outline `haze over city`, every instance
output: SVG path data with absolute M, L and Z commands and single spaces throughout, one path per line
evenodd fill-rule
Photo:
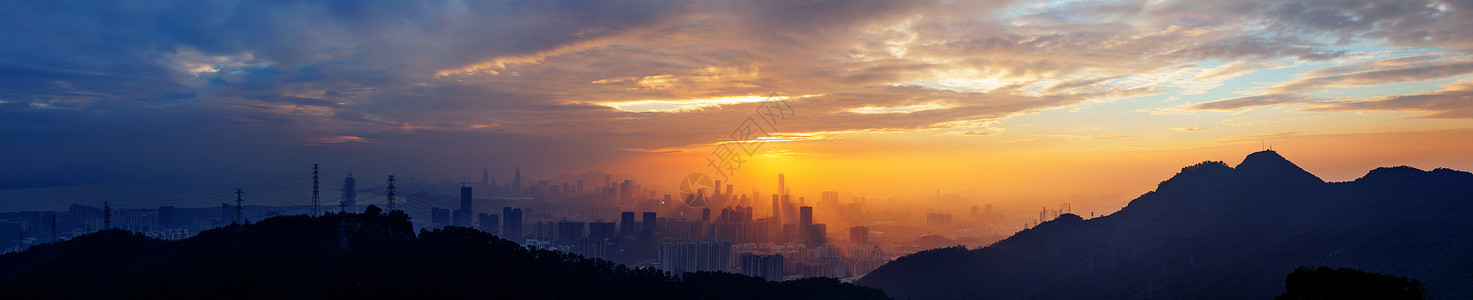
M 725 1 L 157 1 L 121 2 L 12 1 L 0 7 L 0 136 L 0 225 L 15 250 L 75 238 L 105 228 L 120 228 L 164 240 L 183 240 L 207 230 L 280 216 L 363 213 L 368 205 L 404 216 L 413 230 L 469 226 L 511 242 L 666 271 L 727 271 L 777 280 L 825 276 L 885 289 L 895 298 L 947 298 L 881 279 L 858 280 L 871 270 L 916 252 L 950 246 L 981 249 L 1067 214 L 1087 220 L 1114 214 L 1168 186 L 1162 181 L 1195 176 L 1190 170 L 1239 167 L 1255 154 L 1278 175 L 1305 172 L 1325 184 L 1356 182 L 1381 166 L 1473 171 L 1473 5 L 1464 1 Z M 670 266 L 662 246 L 729 241 L 724 265 Z M 758 275 L 740 267 L 743 254 L 787 254 L 788 262 L 814 266 Z M 1276 188 L 1332 199 L 1309 185 Z M 514 208 L 518 230 L 507 232 Z M 827 257 L 844 267 L 823 269 Z

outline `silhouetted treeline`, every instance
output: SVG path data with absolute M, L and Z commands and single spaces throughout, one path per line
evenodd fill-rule
M 166 299 L 191 298 L 428 298 L 432 297 L 510 299 L 638 299 L 663 298 L 712 299 L 888 299 L 881 291 L 825 278 L 772 283 L 759 278 L 729 273 L 687 273 L 680 277 L 652 268 L 635 268 L 557 251 L 531 249 L 474 229 L 459 227 L 413 233 L 408 217 L 397 211 L 383 215 L 374 207 L 364 214 L 329 214 L 323 217 L 291 216 L 273 217 L 256 223 L 212 229 L 185 240 L 163 241 L 120 230 L 104 230 L 55 244 L 37 245 L 23 252 L 0 255 L 0 298 L 68 298 L 72 299 L 141 298 Z
M 1333 269 L 1321 266 L 1315 269 L 1300 267 L 1286 277 L 1285 292 L 1275 299 L 1282 300 L 1319 300 L 1352 299 L 1407 300 L 1417 300 L 1424 299 L 1424 292 L 1420 281 L 1394 276 L 1371 273 L 1345 268 Z
M 862 277 L 857 283 L 882 288 L 888 295 L 902 299 L 1268 299 L 1284 292 L 1284 275 L 1303 265 L 1346 267 L 1421 280 L 1429 298 L 1466 298 L 1473 294 L 1473 229 L 1473 173 L 1445 169 L 1425 171 L 1407 167 L 1379 168 L 1352 182 L 1325 182 L 1272 151 L 1252 153 L 1234 168 L 1215 160 L 1190 166 L 1112 215 L 1086 220 L 1068 213 L 981 249 L 948 248 L 925 251 L 899 258 Z

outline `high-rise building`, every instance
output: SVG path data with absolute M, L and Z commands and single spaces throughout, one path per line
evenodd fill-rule
M 831 211 L 839 208 L 839 193 L 836 191 L 822 191 L 820 202 L 818 204 L 819 207 L 823 207 L 827 211 Z
M 498 215 L 492 215 L 485 213 L 480 213 L 478 220 L 479 226 L 481 230 L 494 235 L 501 235 L 500 228 L 500 221 Z
M 641 230 L 641 237 L 647 239 L 652 238 L 655 231 L 658 230 L 657 223 L 657 216 L 655 212 L 644 212 L 642 217 Z
M 780 173 L 778 177 L 778 194 L 781 195 L 786 195 L 789 193 L 788 192 L 785 185 L 785 175 L 781 173 Z
M 780 197 L 777 193 L 772 196 L 772 213 L 771 218 L 772 222 L 770 236 L 775 239 L 781 239 L 782 235 L 782 220 L 780 211 L 782 206 L 779 200 Z
M 711 209 L 708 207 L 704 207 L 706 208 L 702 208 L 702 216 L 701 220 L 709 222 L 711 219 Z
M 868 244 L 869 228 L 864 226 L 855 226 L 850 228 L 850 241 L 857 245 L 864 245 Z
M 621 213 L 621 215 L 619 227 L 621 236 L 626 237 L 632 237 L 638 234 L 639 231 L 635 219 L 636 219 L 635 212 L 631 211 L 626 211 Z
M 585 230 L 587 226 L 586 223 L 575 221 L 559 221 L 557 224 L 557 242 L 565 244 L 572 244 L 583 238 Z
M 514 175 L 513 186 L 514 195 L 519 196 L 521 195 L 521 178 L 520 171 L 519 167 L 516 167 Z
M 519 208 L 513 208 L 507 207 L 503 209 L 503 224 L 502 229 L 504 238 L 519 243 L 523 242 L 523 236 L 522 217 L 523 211 Z
M 813 237 L 811 233 L 810 233 L 813 226 L 813 210 L 811 206 L 801 206 L 799 210 L 798 235 L 799 238 L 810 243 Z
M 356 182 L 351 173 L 343 180 L 343 187 L 341 199 L 343 207 L 347 212 L 357 212 L 356 199 Z
M 460 226 L 470 227 L 470 216 L 473 215 L 472 204 L 472 187 L 464 186 L 460 190 L 460 205 L 457 216 L 460 221 L 457 221 L 455 225 Z
M 489 169 L 483 169 L 483 177 L 482 184 L 483 186 L 490 185 L 490 180 Z
M 661 243 L 657 255 L 657 261 L 662 269 L 676 273 L 704 271 L 730 271 L 731 259 L 731 241 L 683 241 Z
M 769 281 L 783 281 L 785 263 L 784 258 L 781 254 L 765 255 L 753 253 L 742 253 L 740 260 L 741 274 L 763 278 Z
M 808 247 L 815 248 L 828 243 L 826 236 L 826 224 L 819 223 L 821 224 L 812 224 L 807 231 L 808 236 L 806 240 Z
M 449 224 L 449 209 L 444 209 L 436 207 L 431 207 L 431 219 L 432 227 L 443 227 Z

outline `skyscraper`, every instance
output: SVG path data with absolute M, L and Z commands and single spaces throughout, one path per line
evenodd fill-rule
M 466 186 L 462 186 L 460 192 L 461 192 L 460 199 L 460 207 L 457 213 L 457 217 L 458 223 L 454 225 L 461 226 L 470 227 L 470 216 L 473 215 L 472 206 L 472 187 Z
M 481 213 L 479 216 L 479 226 L 481 230 L 494 235 L 501 235 L 500 230 L 500 221 L 498 215 L 492 215 L 485 213 Z
M 483 177 L 482 184 L 483 186 L 488 185 L 490 185 L 489 174 L 489 169 L 483 169 Z
M 775 239 L 779 239 L 782 235 L 782 220 L 780 211 L 782 206 L 779 200 L 780 197 L 777 193 L 772 196 L 772 213 L 771 218 L 772 222 L 770 236 Z
M 812 243 L 813 239 L 811 232 L 813 225 L 813 211 L 811 206 L 801 206 L 799 209 L 799 223 L 797 227 L 798 238 Z
M 642 220 L 641 237 L 647 239 L 653 237 L 654 232 L 658 230 L 656 226 L 657 224 L 657 216 L 655 212 L 644 212 Z
M 789 193 L 788 192 L 785 185 L 785 175 L 781 173 L 780 173 L 778 177 L 779 181 L 778 182 L 778 194 L 781 195 L 786 195 Z
M 514 242 L 521 243 L 522 241 L 522 228 L 522 210 L 518 208 L 504 207 L 503 210 L 503 223 L 502 227 L 503 237 Z
M 521 195 L 521 179 L 519 167 L 516 167 L 514 176 L 513 185 L 513 191 L 514 195 L 519 196 Z
M 863 245 L 868 244 L 869 228 L 864 226 L 855 226 L 850 228 L 850 240 L 857 245 Z
M 820 202 L 819 201 L 818 206 L 822 207 L 826 210 L 833 210 L 839 208 L 839 193 L 836 191 L 822 191 Z
M 621 215 L 619 227 L 620 231 L 620 235 L 626 237 L 631 237 L 635 236 L 638 232 L 635 219 L 636 219 L 635 212 L 631 211 L 626 211 L 621 213 Z

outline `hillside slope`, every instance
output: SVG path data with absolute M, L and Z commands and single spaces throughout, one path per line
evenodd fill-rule
M 921 252 L 895 260 L 862 278 L 858 283 L 880 288 L 896 298 L 939 299 L 963 298 L 1006 299 L 1031 298 L 1060 299 L 1107 298 L 1266 299 L 1283 292 L 1285 276 L 1300 266 L 1342 267 L 1420 279 L 1431 296 L 1463 298 L 1473 294 L 1473 202 L 1473 174 L 1447 169 L 1424 171 L 1408 167 L 1380 168 L 1353 182 L 1326 183 L 1271 150 L 1251 154 L 1235 168 L 1221 162 L 1206 162 L 1188 167 L 1112 215 L 1086 220 L 1070 214 L 1021 232 L 991 246 L 978 249 L 947 248 Z

